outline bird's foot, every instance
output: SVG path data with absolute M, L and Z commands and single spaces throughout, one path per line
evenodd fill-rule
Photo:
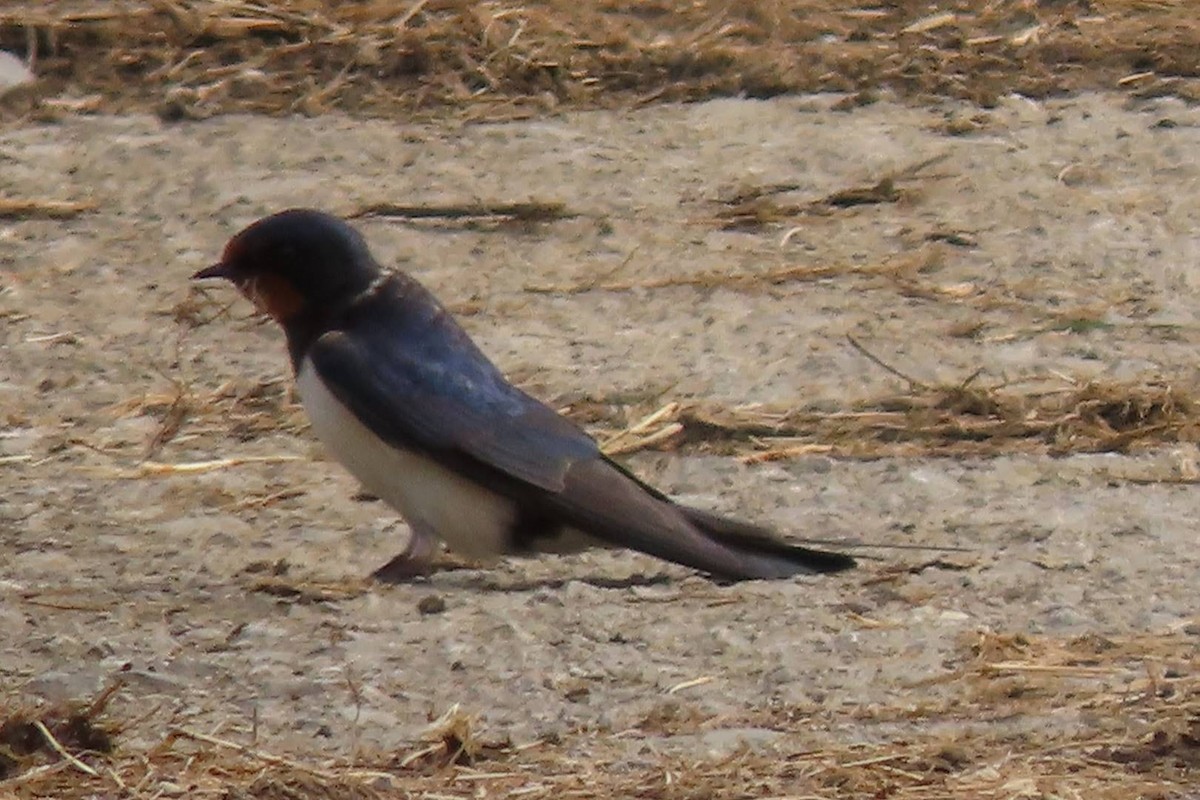
M 402 584 L 410 582 L 415 579 L 429 575 L 432 571 L 432 564 L 429 560 L 424 562 L 411 558 L 407 552 L 398 555 L 371 573 L 371 578 L 382 583 L 391 584 Z
M 371 578 L 382 583 L 395 585 L 409 583 L 417 579 L 439 572 L 463 569 L 470 569 L 474 566 L 448 556 L 441 548 L 438 538 L 414 528 L 411 533 L 410 540 L 405 550 L 371 573 Z

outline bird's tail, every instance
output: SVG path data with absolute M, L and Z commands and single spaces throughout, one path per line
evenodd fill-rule
M 702 510 L 675 504 L 677 508 L 691 524 L 738 556 L 737 563 L 739 574 L 728 574 L 721 576 L 732 579 L 763 579 L 782 578 L 799 574 L 832 573 L 854 568 L 856 560 L 848 555 L 790 544 L 781 540 L 769 529 Z
M 723 580 L 779 579 L 801 574 L 828 573 L 849 569 L 855 565 L 854 558 L 834 552 L 815 550 L 781 541 L 768 529 L 678 504 L 606 458 L 574 462 L 564 478 L 564 488 L 558 492 L 538 494 L 537 499 L 553 517 L 601 541 L 642 552 L 696 569 Z

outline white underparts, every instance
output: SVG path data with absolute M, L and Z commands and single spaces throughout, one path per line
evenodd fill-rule
M 513 502 L 462 477 L 431 460 L 414 452 L 391 446 L 377 437 L 364 425 L 329 391 L 308 360 L 303 359 L 297 375 L 297 388 L 315 433 L 325 446 L 367 489 L 397 510 L 412 527 L 425 529 L 435 534 L 457 553 L 474 558 L 499 555 L 507 550 L 517 511 Z

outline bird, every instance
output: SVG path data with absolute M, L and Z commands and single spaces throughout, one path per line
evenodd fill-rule
M 377 580 L 399 584 L 431 573 L 440 542 L 459 555 L 492 563 L 501 557 L 576 552 L 591 548 L 625 548 L 687 566 L 714 580 L 731 582 L 837 572 L 856 566 L 853 556 L 788 543 L 768 528 L 677 503 L 604 454 L 592 436 L 557 411 L 509 382 L 432 293 L 406 272 L 382 268 L 362 235 L 343 219 L 315 209 L 292 208 L 259 219 L 230 237 L 218 262 L 195 273 L 193 279 L 225 279 L 282 328 L 298 394 L 315 434 L 327 450 L 371 493 L 395 509 L 411 529 L 407 548 L 372 574 Z

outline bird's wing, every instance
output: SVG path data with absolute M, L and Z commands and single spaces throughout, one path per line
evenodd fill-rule
M 529 504 L 529 508 L 616 545 L 635 549 L 727 578 L 781 577 L 799 572 L 837 570 L 853 564 L 848 558 L 831 567 L 805 549 L 748 534 L 750 525 L 724 532 L 719 526 L 694 524 L 679 507 L 601 454 L 594 441 L 568 420 L 508 383 L 494 366 L 457 330 L 426 337 L 396 336 L 396 329 L 336 331 L 321 336 L 306 356 L 330 391 L 375 434 L 396 445 L 417 449 L 450 466 L 498 477 L 493 489 Z
M 599 456 L 598 446 L 583 431 L 545 405 L 509 384 L 498 370 L 463 336 L 437 335 L 398 338 L 387 331 L 362 328 L 350 332 L 334 331 L 321 336 L 309 349 L 308 360 L 332 393 L 374 433 L 394 445 L 419 449 L 438 460 L 461 463 L 466 459 L 499 471 L 523 483 L 550 492 L 561 492 L 572 464 Z

